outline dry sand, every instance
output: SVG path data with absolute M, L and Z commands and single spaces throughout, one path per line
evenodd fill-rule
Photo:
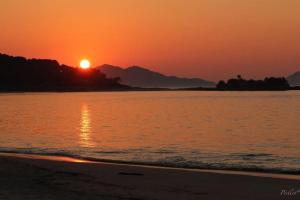
M 247 173 L 205 170 L 190 170 L 143 166 L 139 166 L 120 164 L 97 162 L 91 162 L 69 158 L 61 157 L 35 156 L 18 154 L 0 154 L 0 199 L 18 199 L 22 200 L 31 199 L 35 200 L 52 199 L 58 200 L 63 199 L 95 199 L 99 200 L 122 199 L 140 199 L 153 200 L 157 199 L 186 200 L 218 200 L 223 199 L 236 200 L 261 199 L 265 200 L 282 199 L 300 199 L 300 181 L 300 176 L 292 176 L 252 173 Z M 282 190 L 293 190 L 299 192 L 289 195 L 281 195 Z

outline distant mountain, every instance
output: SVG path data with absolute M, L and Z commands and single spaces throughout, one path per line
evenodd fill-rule
M 112 78 L 120 77 L 122 83 L 131 86 L 135 87 L 152 88 L 179 88 L 200 87 L 214 87 L 215 83 L 205 80 L 198 78 L 182 78 L 174 76 L 167 76 L 160 73 L 149 70 L 138 66 L 134 66 L 124 69 L 120 67 L 104 64 L 106 65 L 99 66 L 98 68 L 102 73 L 106 74 L 107 77 Z
M 3 54 L 0 54 L 0 91 L 87 91 L 110 90 L 121 90 L 131 88 L 129 87 L 118 83 L 118 79 L 109 79 L 97 69 L 90 69 L 83 71 L 77 68 L 61 65 L 56 60 L 40 59 L 27 59 L 23 57 L 15 57 Z
M 287 77 L 287 79 L 290 85 L 293 86 L 300 86 L 300 71 L 297 72 Z

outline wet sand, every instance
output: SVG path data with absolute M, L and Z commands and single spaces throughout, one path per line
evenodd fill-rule
M 256 173 L 237 172 L 208 170 L 192 170 L 121 164 L 98 162 L 93 162 L 70 158 L 62 157 L 39 156 L 16 154 L 6 154 L 0 154 L 0 199 L 31 199 L 35 200 L 52 199 L 98 199 L 102 200 L 129 199 L 147 199 L 198 200 L 215 200 L 226 199 L 235 200 L 266 199 L 270 200 L 275 199 L 300 199 L 300 177 L 299 175 L 280 175 Z M 299 190 L 295 195 L 281 195 L 282 190 Z

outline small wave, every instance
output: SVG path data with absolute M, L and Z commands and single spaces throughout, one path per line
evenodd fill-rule
M 188 160 L 181 156 L 169 156 L 159 160 L 153 160 L 149 161 L 136 159 L 121 160 L 113 159 L 102 159 L 98 157 L 90 156 L 91 154 L 87 153 L 85 154 L 70 152 L 65 150 L 34 148 L 0 148 L 0 152 L 5 153 L 16 153 L 37 155 L 56 156 L 62 156 L 91 161 L 100 162 L 106 162 L 126 164 L 143 165 L 155 166 L 168 167 L 178 168 L 197 169 L 204 169 L 223 170 L 244 171 L 255 172 L 274 173 L 287 174 L 300 175 L 300 168 L 274 167 L 270 167 L 263 165 L 251 165 L 243 163 L 232 163 L 214 162 L 196 161 Z M 261 156 L 269 156 L 272 154 L 237 154 L 240 156 L 252 157 Z M 101 153 L 111 154 L 118 153 L 129 153 L 126 151 L 98 151 Z
M 62 150 L 58 150 L 43 148 L 13 148 L 0 148 L 0 153 L 8 153 L 25 154 L 40 155 L 57 156 L 75 157 L 80 157 L 80 156 L 73 153 Z
M 130 152 L 122 151 L 96 151 L 93 153 L 102 154 L 127 154 Z
M 139 150 L 127 150 L 125 151 L 94 151 L 94 153 L 101 154 L 126 154 L 139 152 Z M 156 151 L 149 151 L 146 153 L 152 154 L 150 153 L 157 154 L 171 154 L 176 153 L 175 151 L 167 150 L 160 150 Z
M 232 153 L 234 154 L 229 154 L 233 156 L 250 157 L 256 157 L 267 156 L 271 156 L 274 154 L 262 153 Z
M 150 153 L 159 154 L 172 154 L 176 153 L 176 151 L 166 150 L 161 150 L 157 151 L 153 151 Z
M 123 150 L 123 149 L 121 150 L 117 149 L 115 150 L 106 150 L 94 151 L 94 153 L 99 154 L 125 154 L 136 153 L 143 152 L 143 149 L 129 149 Z
M 247 153 L 243 154 L 243 153 L 241 154 L 234 154 L 233 157 L 238 157 L 242 160 L 260 160 L 260 162 L 263 158 L 264 161 L 271 161 L 273 157 L 273 154 L 261 153 Z

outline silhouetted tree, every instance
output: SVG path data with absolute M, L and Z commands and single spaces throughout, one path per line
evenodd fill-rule
M 226 83 L 222 80 L 220 81 L 219 81 L 216 87 L 219 89 L 223 90 L 226 89 Z
M 53 90 L 57 91 L 64 90 L 108 90 L 130 88 L 119 83 L 119 79 L 112 79 L 106 78 L 105 74 L 96 69 L 90 69 L 83 71 L 77 68 L 70 67 L 65 65 L 60 65 L 56 60 L 36 59 L 28 59 L 21 57 L 14 57 L 2 54 L 0 54 L 0 90 L 5 91 L 49 91 Z
M 217 88 L 221 90 L 286 90 L 290 88 L 288 81 L 284 78 L 278 78 L 272 77 L 268 78 L 268 77 L 263 80 L 252 80 L 254 79 L 247 80 L 243 79 L 239 74 L 236 79 L 229 79 L 227 82 L 221 81 L 217 84 Z

